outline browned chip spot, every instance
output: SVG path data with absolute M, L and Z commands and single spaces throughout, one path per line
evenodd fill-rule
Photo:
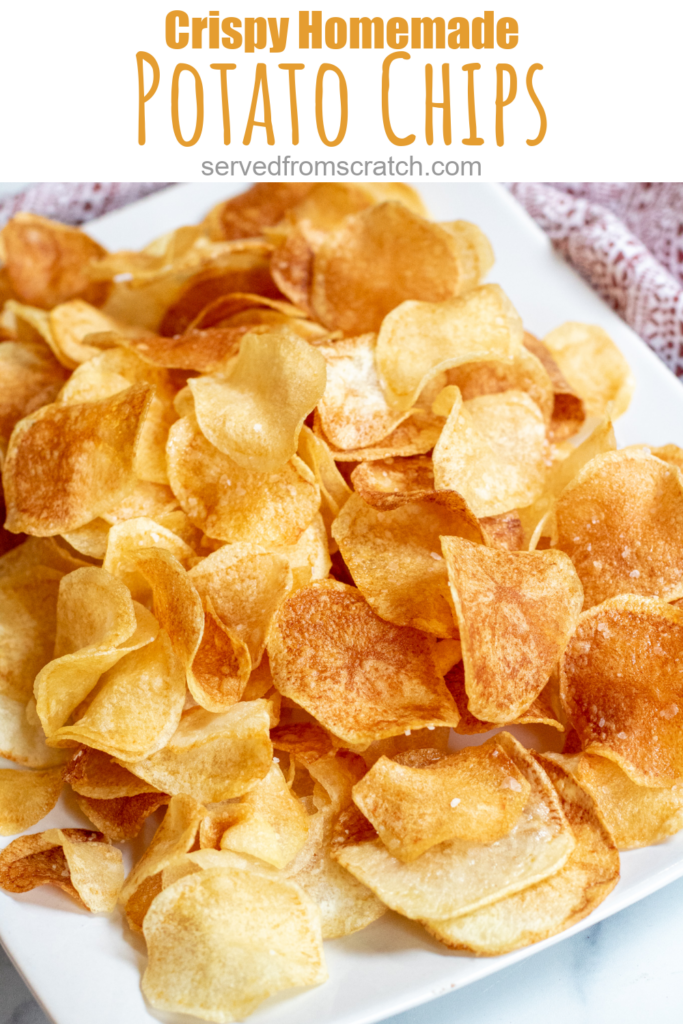
M 542 364 L 551 380 L 553 388 L 553 407 L 550 428 L 551 439 L 557 444 L 576 433 L 581 427 L 586 417 L 583 400 L 570 387 L 546 345 L 530 333 L 524 332 L 524 345 Z
M 46 347 L 9 341 L 0 343 L 0 460 L 4 454 L 13 428 L 18 421 L 46 404 L 53 402 L 67 377 L 67 373 L 53 357 Z
M 314 187 L 316 183 L 279 183 L 270 182 L 255 184 L 249 189 L 213 208 L 205 219 L 205 224 L 212 238 L 217 240 L 228 239 L 250 238 L 262 235 L 265 228 L 273 226 L 283 219 L 287 211 L 305 199 Z
M 434 666 L 431 640 L 418 630 L 398 627 L 379 619 L 356 589 L 332 581 L 324 581 L 299 590 L 283 606 L 268 643 L 274 682 L 283 695 L 290 697 L 316 717 L 332 733 L 351 744 L 359 745 L 428 725 L 457 725 L 457 710 Z
M 288 752 L 303 764 L 307 765 L 332 752 L 333 746 L 328 734 L 320 725 L 312 723 L 294 723 L 287 725 L 280 725 L 271 730 L 271 739 L 274 749 Z
M 147 818 L 161 806 L 169 802 L 170 797 L 161 793 L 144 793 L 134 796 L 126 796 L 109 799 L 97 799 L 76 794 L 76 800 L 83 813 L 99 830 L 113 842 L 121 842 L 133 839 L 138 835 Z
M 398 507 L 407 500 L 420 500 L 425 493 L 434 492 L 434 477 L 432 461 L 429 456 L 414 456 L 405 458 L 389 458 L 372 462 L 362 462 L 352 471 L 351 480 L 353 487 L 366 503 L 380 509 L 390 509 Z

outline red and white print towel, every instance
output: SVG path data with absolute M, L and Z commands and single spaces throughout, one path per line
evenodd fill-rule
M 555 246 L 678 376 L 683 378 L 683 183 L 514 183 L 509 186 L 513 195 L 547 233 Z M 72 224 L 80 224 L 165 187 L 170 183 L 97 183 L 43 183 L 0 201 L 0 227 L 18 210 L 26 210 Z

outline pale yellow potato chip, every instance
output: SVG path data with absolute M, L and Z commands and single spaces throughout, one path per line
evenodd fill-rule
M 331 566 L 329 545 L 324 520 L 322 514 L 317 514 L 295 544 L 279 546 L 271 548 L 271 553 L 286 557 L 292 571 L 292 590 L 298 589 L 315 580 L 324 579 L 328 576 Z
M 0 579 L 19 574 L 27 570 L 33 571 L 37 565 L 58 570 L 62 574 L 89 565 L 86 561 L 77 557 L 62 540 L 52 537 L 40 538 L 30 537 L 0 557 Z
M 504 359 L 497 357 L 483 358 L 457 365 L 446 371 L 445 375 L 449 387 L 458 386 L 465 401 L 485 394 L 496 394 L 510 390 L 524 391 L 534 401 L 541 411 L 550 430 L 554 406 L 554 396 L 552 380 L 540 360 L 523 346 L 515 350 L 511 359 Z
M 404 863 L 413 862 L 426 851 L 443 842 L 456 839 L 488 843 L 505 837 L 517 822 L 529 797 L 530 785 L 503 747 L 493 739 L 478 747 L 471 747 L 449 755 L 440 755 L 437 750 L 431 764 L 413 766 L 409 758 L 422 752 L 414 750 L 401 764 L 382 756 L 353 790 L 353 801 L 375 828 L 386 849 Z
M 155 1010 L 188 1012 L 205 1020 L 227 1022 L 243 1018 L 268 996 L 287 988 L 321 984 L 326 978 L 319 914 L 313 902 L 293 883 L 254 872 L 227 868 L 210 868 L 180 879 L 157 896 L 145 918 L 143 928 L 150 958 L 142 980 L 142 991 Z M 203 981 L 197 985 L 198 971 Z
M 94 346 L 88 342 L 88 335 L 120 330 L 118 323 L 100 310 L 82 299 L 73 299 L 67 302 L 57 305 L 49 312 L 49 323 L 55 352 L 62 363 L 68 367 L 77 367 L 100 354 L 101 345 Z
M 296 592 L 282 607 L 267 643 L 274 683 L 283 695 L 294 700 L 346 744 L 363 747 L 372 741 L 430 725 L 456 725 L 459 716 L 433 660 L 431 638 L 418 630 L 393 625 L 379 618 L 356 589 L 331 580 L 313 584 Z
M 625 449 L 596 457 L 583 468 L 561 493 L 555 507 L 556 545 L 571 557 L 584 588 L 586 609 L 621 593 L 656 596 L 668 601 L 683 597 L 683 477 L 676 467 L 638 449 Z
M 335 460 L 339 462 L 351 462 L 384 460 L 389 458 L 419 455 L 432 450 L 437 442 L 444 425 L 444 418 L 427 410 L 417 408 L 410 411 L 410 415 L 388 435 L 376 444 L 363 448 L 345 449 L 337 449 L 329 440 L 325 439 Z M 318 433 L 323 434 L 317 411 L 313 426 Z
M 8 845 L 0 854 L 0 888 L 10 892 L 25 892 L 44 884 L 54 884 L 61 888 L 83 907 L 94 913 L 109 913 L 114 909 L 124 881 L 124 871 L 121 851 L 112 847 L 101 833 L 87 830 L 70 828 L 61 830 L 55 829 L 20 837 Z
M 563 552 L 553 550 L 522 552 L 485 548 L 458 537 L 442 537 L 441 541 L 460 635 L 469 711 L 479 719 L 504 725 L 518 718 L 541 693 L 576 627 L 583 603 L 583 590 L 573 565 Z
M 33 699 L 27 702 L 19 701 L 0 693 L 0 756 L 26 767 L 44 769 L 55 766 L 63 762 L 68 755 L 65 751 L 48 747 L 40 720 L 37 716 Z
M 151 586 L 144 576 L 131 561 L 139 551 L 148 548 L 154 548 L 166 551 L 180 562 L 183 567 L 188 567 L 196 558 L 194 550 L 176 534 L 153 519 L 141 515 L 115 524 L 109 530 L 103 564 L 103 569 L 122 580 L 126 585 L 135 599 L 141 601 L 150 600 L 152 592 Z
M 39 565 L 0 577 L 0 693 L 25 704 L 32 696 L 35 677 L 42 667 L 52 659 L 57 625 L 57 610 L 59 587 L 63 574 L 59 570 Z
M 68 531 L 61 535 L 66 542 L 76 551 L 92 559 L 102 560 L 105 556 L 109 537 L 110 524 L 100 517 L 72 531 Z
M 203 434 L 217 448 L 244 469 L 265 473 L 279 472 L 296 453 L 298 438 L 304 420 L 322 397 L 325 387 L 325 361 L 319 352 L 304 341 L 284 330 L 276 334 L 246 334 L 241 342 L 239 355 L 227 379 L 208 376 L 191 378 L 188 383 L 194 397 L 197 422 Z
M 500 733 L 497 739 L 530 785 L 529 799 L 517 823 L 507 835 L 493 843 L 481 843 L 458 839 L 432 847 L 408 865 L 391 855 L 379 838 L 345 842 L 342 836 L 334 852 L 338 860 L 392 909 L 412 919 L 443 921 L 486 906 L 555 874 L 563 867 L 575 846 L 575 840 L 551 782 L 532 757 L 508 733 Z
M 232 805 L 233 818 L 230 826 L 224 831 L 220 841 L 220 848 L 255 857 L 277 868 L 285 868 L 303 848 L 308 834 L 308 816 L 301 803 L 288 787 L 282 772 L 277 764 L 273 764 L 267 775 L 242 797 L 237 805 Z
M 443 371 L 456 366 L 492 359 L 513 361 L 522 351 L 523 326 L 520 319 L 506 295 L 498 285 L 483 285 L 460 297 L 440 302 L 404 302 L 386 315 L 379 330 L 376 352 L 377 368 L 388 400 L 396 409 L 407 409 L 412 406 L 427 383 Z
M 453 490 L 461 494 L 477 517 L 494 516 L 529 504 L 542 494 L 547 472 L 545 423 L 538 407 L 525 392 L 509 391 L 499 394 L 486 395 L 464 402 L 460 398 L 455 402 L 434 450 L 434 475 L 436 490 Z
M 423 921 L 431 934 L 451 948 L 468 950 L 478 955 L 500 955 L 545 939 L 572 926 L 592 912 L 614 888 L 619 879 L 619 856 L 612 837 L 603 824 L 595 804 L 584 787 L 575 783 L 564 767 L 558 765 L 553 756 L 536 755 L 539 762 L 551 779 L 557 791 L 562 807 L 576 840 L 576 845 L 562 869 L 551 877 L 476 911 L 445 921 Z
M 311 472 L 305 464 L 295 456 L 278 472 L 266 474 L 243 468 L 208 442 L 192 417 L 183 417 L 171 427 L 167 452 L 169 473 L 172 490 L 191 521 L 210 537 L 229 542 L 244 541 L 267 544 L 295 544 L 320 507 L 320 491 Z
M 70 405 L 51 404 L 24 418 L 13 431 L 3 471 L 3 481 L 8 514 L 6 528 L 13 532 L 26 532 L 42 537 L 66 532 L 84 525 L 118 502 L 135 486 L 133 466 L 136 448 L 151 396 L 149 385 L 135 385 L 107 399 Z
M 622 594 L 584 612 L 562 658 L 560 677 L 562 703 L 586 753 L 599 755 L 615 761 L 635 784 L 655 788 L 668 788 L 683 780 L 683 736 L 680 725 L 683 708 L 683 686 L 679 666 L 683 644 L 683 610 L 656 598 Z
M 587 413 L 601 417 L 606 416 L 613 420 L 623 414 L 629 406 L 635 383 L 625 358 L 606 332 L 599 326 L 568 322 L 550 332 L 542 339 L 572 390 L 583 400 Z
M 0 836 L 16 835 L 39 822 L 55 806 L 62 788 L 64 771 L 62 767 L 55 767 L 41 771 L 24 771 L 8 769 L 0 769 Z
M 185 794 L 206 802 L 216 802 L 243 795 L 268 773 L 272 763 L 272 744 L 269 737 L 270 718 L 266 699 L 237 703 L 224 713 L 215 715 L 197 706 L 185 712 L 176 731 L 163 749 L 143 760 L 126 759 L 123 766 L 161 791 L 174 795 Z

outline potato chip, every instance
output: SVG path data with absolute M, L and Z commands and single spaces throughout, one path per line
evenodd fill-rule
M 351 481 L 355 490 L 366 503 L 379 509 L 388 510 L 399 507 L 407 500 L 420 500 L 424 494 L 434 492 L 434 477 L 432 461 L 429 456 L 415 456 L 406 458 L 391 458 L 369 462 L 363 462 L 352 471 Z
M 59 585 L 62 573 L 57 570 L 43 566 L 36 567 L 0 578 L 0 693 L 24 703 L 32 697 L 35 676 L 52 657 L 57 623 L 57 608 Z
M 606 332 L 598 326 L 569 322 L 555 329 L 545 336 L 543 341 L 570 387 L 582 400 L 588 414 L 601 417 L 606 416 L 613 420 L 623 414 L 629 406 L 635 383 L 625 358 Z
M 524 347 L 517 348 L 510 360 L 498 357 L 478 358 L 471 362 L 466 361 L 445 371 L 445 377 L 449 387 L 458 386 L 465 401 L 482 395 L 497 394 L 511 390 L 523 391 L 534 401 L 541 411 L 548 428 L 552 430 L 552 418 L 554 406 L 554 398 L 552 381 L 541 361 Z M 438 378 L 433 378 L 431 384 L 435 385 Z M 451 409 L 446 409 L 446 416 Z
M 29 213 L 22 212 L 15 215 L 5 226 L 0 234 L 1 257 L 12 289 L 20 301 L 46 309 L 77 296 L 100 306 L 108 293 L 106 284 L 91 281 L 88 275 L 90 265 L 105 254 L 105 250 L 85 233 L 76 228 Z
M 34 570 L 36 566 L 41 566 L 55 569 L 62 573 L 68 573 L 77 568 L 85 567 L 89 564 L 69 550 L 67 545 L 57 538 L 39 538 L 29 537 L 22 541 L 13 549 L 4 553 L 0 558 L 0 579 Z
M 564 706 L 586 753 L 601 755 L 615 761 L 635 784 L 656 788 L 670 787 L 683 778 L 683 744 L 678 716 L 683 708 L 683 686 L 677 666 L 683 640 L 683 611 L 657 599 L 625 594 L 610 599 L 584 613 L 565 651 L 561 664 L 561 695 Z
M 429 932 L 451 948 L 468 950 L 479 955 L 500 955 L 545 939 L 572 926 L 592 912 L 614 888 L 619 879 L 619 856 L 612 838 L 602 822 L 592 799 L 584 787 L 575 783 L 564 767 L 559 766 L 553 756 L 536 755 L 537 759 L 556 787 L 561 804 L 576 840 L 576 845 L 562 869 L 551 877 L 483 908 L 447 921 L 424 922 Z
M 206 802 L 215 802 L 241 796 L 266 775 L 272 765 L 272 746 L 269 736 L 268 702 L 264 700 L 237 703 L 221 715 L 214 715 L 197 706 L 184 713 L 176 731 L 163 749 L 143 760 L 126 760 L 124 767 L 161 791 L 174 795 L 185 794 Z
M 141 516 L 114 524 L 109 531 L 103 565 L 106 571 L 122 579 L 136 600 L 146 601 L 151 598 L 151 587 L 144 575 L 133 564 L 136 554 L 143 549 L 154 548 L 168 552 L 185 567 L 190 565 L 196 557 L 194 551 L 181 538 L 152 519 Z
M 317 250 L 328 233 L 337 228 L 347 217 L 360 212 L 379 202 L 394 201 L 402 204 L 417 215 L 428 219 L 429 215 L 418 193 L 410 186 L 400 183 L 373 183 L 324 182 L 315 184 L 311 191 L 286 212 L 286 223 L 301 226 Z
M 503 748 L 493 739 L 478 747 L 471 747 L 447 756 L 434 751 L 436 758 L 429 765 L 412 766 L 381 757 L 353 790 L 354 803 L 371 822 L 387 850 L 404 863 L 415 861 L 421 854 L 440 843 L 454 839 L 490 843 L 507 836 L 519 818 L 530 796 L 530 785 Z
M 683 788 L 678 782 L 669 788 L 657 788 L 640 786 L 633 782 L 615 762 L 605 757 L 580 752 L 572 756 L 553 754 L 546 755 L 567 771 L 594 799 L 600 816 L 620 850 L 632 849 L 662 842 L 683 828 Z
M 64 781 L 68 783 L 76 793 L 93 799 L 109 800 L 158 792 L 153 787 L 141 780 L 116 763 L 110 755 L 95 749 L 83 746 L 74 752 L 64 767 Z
M 572 832 L 550 780 L 533 758 L 507 732 L 495 737 L 530 785 L 529 798 L 520 817 L 509 833 L 491 844 L 457 839 L 434 846 L 408 865 L 392 856 L 379 838 L 346 843 L 341 837 L 333 853 L 342 865 L 376 893 L 390 908 L 412 919 L 442 921 L 486 906 L 555 874 L 564 866 L 575 845 Z
M 298 456 L 312 472 L 321 494 L 321 513 L 329 537 L 331 525 L 351 493 L 349 486 L 337 467 L 327 444 L 304 424 L 299 435 Z
M 426 749 L 437 752 L 439 756 L 444 755 L 447 751 L 452 729 L 446 727 L 430 728 L 425 729 L 412 730 L 398 736 L 375 741 L 362 751 L 362 757 L 369 769 L 383 756 L 402 763 L 404 755 L 412 755 L 415 751 L 420 752 Z M 436 645 L 437 659 L 437 666 L 442 670 L 438 663 L 438 648 L 444 643 L 456 643 L 456 641 L 443 641 Z
M 12 435 L 3 472 L 3 480 L 8 512 L 6 525 L 9 530 L 43 536 L 67 532 L 88 523 L 124 497 L 134 486 L 133 464 L 136 446 L 152 391 L 147 385 L 136 385 L 109 398 L 65 406 L 57 404 L 46 406 L 20 421 Z
M 63 768 L 60 766 L 41 771 L 24 771 L 8 769 L 0 769 L 0 835 L 4 836 L 15 835 L 36 824 L 55 806 L 63 785 Z
M 462 293 L 477 284 L 481 273 L 488 269 L 477 259 L 465 235 L 428 221 L 393 200 L 380 203 L 344 220 L 324 241 L 315 256 L 311 300 L 317 319 L 329 328 L 338 328 L 349 334 L 379 330 L 383 318 L 402 302 L 408 300 L 437 302 Z M 473 234 L 479 230 L 470 225 Z
M 189 795 L 177 795 L 171 799 L 162 821 L 157 829 L 151 842 L 128 876 L 120 894 L 120 900 L 125 910 L 128 923 L 133 930 L 141 931 L 145 915 L 156 894 L 161 891 L 161 872 L 177 855 L 187 853 L 194 844 L 200 822 L 206 809 Z
M 327 366 L 327 380 L 324 394 L 317 407 L 321 427 L 327 439 L 338 449 L 355 449 L 376 445 L 390 434 L 410 413 L 393 410 L 387 403 L 378 378 L 375 360 L 376 334 L 366 334 L 318 346 L 318 351 L 324 356 Z
M 55 829 L 20 837 L 8 845 L 0 854 L 0 888 L 10 892 L 22 893 L 44 884 L 53 884 L 62 889 L 84 908 L 94 913 L 109 913 L 114 909 L 124 880 L 122 853 L 110 845 L 101 833 L 82 829 L 62 829 Z
M 683 528 L 683 479 L 675 467 L 636 448 L 603 454 L 586 465 L 567 486 L 558 499 L 555 512 L 557 528 L 557 546 L 571 556 L 584 588 L 586 609 L 620 593 L 651 595 L 667 600 L 683 597 L 683 546 L 680 539 Z
M 18 701 L 0 693 L 0 756 L 26 767 L 44 769 L 55 766 L 63 762 L 68 755 L 62 750 L 57 750 L 47 746 L 43 729 L 35 710 L 35 701 Z
M 209 376 L 190 379 L 189 384 L 194 398 L 197 422 L 207 440 L 241 467 L 262 473 L 273 473 L 281 470 L 296 452 L 298 437 L 305 417 L 313 410 L 325 390 L 325 362 L 319 352 L 300 339 L 284 331 L 278 334 L 246 334 L 242 339 L 239 355 L 227 380 Z
M 273 281 L 282 293 L 293 303 L 307 314 L 314 315 L 310 295 L 313 278 L 314 258 L 314 248 L 304 225 L 300 224 L 290 229 L 272 254 L 270 268 Z
M 576 626 L 583 602 L 581 584 L 569 559 L 559 551 L 513 552 L 485 548 L 458 537 L 442 537 L 441 542 L 460 634 L 469 711 L 479 719 L 500 724 L 508 723 L 524 712 L 541 692 Z
M 227 627 L 216 613 L 210 598 L 205 601 L 205 613 L 202 639 L 191 665 L 187 678 L 190 693 L 199 705 L 215 713 L 223 712 L 241 699 L 244 694 L 251 672 L 251 658 L 247 644 L 238 635 L 236 631 Z
M 407 409 L 412 406 L 427 383 L 449 368 L 492 360 L 513 362 L 522 352 L 523 327 L 520 318 L 502 289 L 496 285 L 483 285 L 458 298 L 449 298 L 445 301 L 404 302 L 388 311 L 379 329 L 376 352 L 377 368 L 389 403 L 397 409 Z
M 456 490 L 467 502 L 473 513 L 479 517 L 493 516 L 532 503 L 542 492 L 547 472 L 545 423 L 538 407 L 525 392 L 508 391 L 500 394 L 486 395 L 464 402 L 460 399 L 456 401 L 434 450 L 434 473 L 436 490 Z
M 332 752 L 332 743 L 326 731 L 314 722 L 306 722 L 279 726 L 271 731 L 271 739 L 274 749 L 286 751 L 304 765 L 308 765 Z
M 284 604 L 274 625 L 268 644 L 273 679 L 280 693 L 291 698 L 316 717 L 322 725 L 344 741 L 355 746 L 429 725 L 457 725 L 457 711 L 434 665 L 429 638 L 416 629 L 398 627 L 380 619 L 356 589 L 333 581 L 324 581 L 299 590 Z
M 102 560 L 105 556 L 110 528 L 110 524 L 103 519 L 99 517 L 89 523 L 74 530 L 62 534 L 63 539 L 76 551 L 92 559 Z
M 316 187 L 315 183 L 281 183 L 270 182 L 256 184 L 247 190 L 215 206 L 205 218 L 204 225 L 211 239 L 229 239 L 252 238 L 263 234 L 265 228 L 275 225 L 284 217 L 287 211 L 302 201 Z
M 122 842 L 133 839 L 138 836 L 148 817 L 169 801 L 169 796 L 159 793 L 145 793 L 134 796 L 126 796 L 108 799 L 97 799 L 76 794 L 76 802 L 84 815 L 91 821 L 93 825 L 113 842 Z
M 656 457 L 668 463 L 676 466 L 679 470 L 683 471 L 683 449 L 673 444 L 668 444 L 661 447 L 651 449 L 651 454 Z
M 399 626 L 410 626 L 443 637 L 458 636 L 453 606 L 448 586 L 447 568 L 440 550 L 440 536 L 458 533 L 476 536 L 477 532 L 466 509 L 451 508 L 433 501 L 412 502 L 390 511 L 380 511 L 369 506 L 357 495 L 352 495 L 333 525 L 333 535 L 359 589 L 377 615 Z
M 586 412 L 583 401 L 570 387 L 545 344 L 526 331 L 524 337 L 524 346 L 541 362 L 551 381 L 553 388 L 553 406 L 550 433 L 552 440 L 556 443 L 562 442 L 579 431 L 586 418 Z
M 565 732 L 566 718 L 561 708 L 559 698 L 559 680 L 555 671 L 549 681 L 530 705 L 517 717 L 504 724 L 511 725 L 544 725 L 555 729 L 559 732 Z M 465 672 L 463 662 L 457 662 L 445 675 L 445 681 L 461 716 L 456 731 L 463 735 L 472 735 L 486 733 L 499 728 L 500 723 L 485 721 L 477 717 L 469 710 L 467 692 L 465 686 Z
M 66 373 L 46 349 L 38 345 L 23 344 L 13 341 L 2 341 L 0 345 L 0 467 L 13 429 L 19 420 L 45 405 L 54 401 L 66 378 Z
M 267 474 L 245 469 L 219 451 L 203 436 L 193 417 L 183 417 L 171 428 L 167 452 L 169 475 L 173 491 L 190 520 L 210 537 L 230 542 L 245 541 L 265 545 L 292 544 L 296 542 L 317 512 L 320 504 L 320 492 L 308 467 L 295 456 L 279 472 Z
M 143 993 L 154 1009 L 190 1013 L 209 1021 L 232 1021 L 242 1018 L 273 993 L 292 987 L 320 984 L 326 979 L 319 915 L 314 903 L 293 883 L 248 871 L 214 867 L 185 877 L 165 889 L 155 900 L 144 921 L 144 933 L 149 952 L 149 961 L 142 982 Z M 198 971 L 204 981 L 197 986 Z
M 445 419 L 422 409 L 413 409 L 409 417 L 378 443 L 369 447 L 344 450 L 338 448 L 326 441 L 336 462 L 374 461 L 397 457 L 404 457 L 422 454 L 433 449 L 439 438 Z M 317 412 L 313 425 L 318 433 L 323 433 Z
M 143 361 L 151 365 L 164 368 L 209 373 L 227 366 L 238 353 L 242 336 L 249 330 L 247 326 L 241 327 L 214 327 L 206 329 L 189 328 L 181 334 L 170 337 L 141 332 L 138 337 L 129 338 L 118 335 L 116 339 L 118 343 L 124 344 L 134 351 Z

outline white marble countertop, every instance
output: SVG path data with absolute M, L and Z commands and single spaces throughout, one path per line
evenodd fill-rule
M 683 1018 L 683 879 L 595 926 L 528 959 L 467 988 L 390 1019 L 387 1024 L 497 1024 L 620 1024 L 650 1020 L 663 1024 L 680 1024 Z M 49 1024 L 4 953 L 0 949 L 0 1024 Z

